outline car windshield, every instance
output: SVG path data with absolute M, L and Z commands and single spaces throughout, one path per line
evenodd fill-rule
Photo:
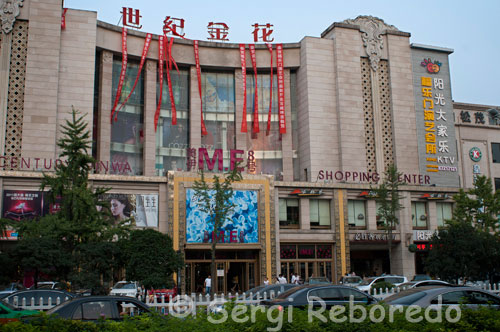
M 133 283 L 118 283 L 112 288 L 117 289 L 135 289 L 135 284 Z
M 373 278 L 369 278 L 360 283 L 360 285 L 368 285 L 375 279 Z

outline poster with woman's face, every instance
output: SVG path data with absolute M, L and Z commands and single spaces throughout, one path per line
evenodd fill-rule
M 117 223 L 118 222 L 126 220 L 130 218 L 134 220 L 137 227 L 158 227 L 158 194 L 104 194 L 102 200 L 109 203 L 110 213 Z

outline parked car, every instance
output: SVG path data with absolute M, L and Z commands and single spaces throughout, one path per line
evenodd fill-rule
M 252 289 L 244 293 L 245 297 L 250 300 L 263 299 L 263 298 L 270 299 L 275 297 L 291 289 L 300 286 L 296 284 L 273 284 L 271 285 L 263 286 L 259 286 Z
M 345 286 L 355 287 L 357 286 L 363 282 L 363 280 L 361 277 L 357 276 L 343 276 L 339 283 Z
M 357 289 L 367 293 L 370 293 L 376 283 L 381 283 L 383 282 L 391 284 L 395 286 L 398 286 L 403 283 L 408 282 L 408 280 L 405 276 L 391 275 L 382 275 L 384 276 L 372 277 L 365 280 L 357 286 L 356 287 Z
M 68 290 L 68 284 L 67 284 L 63 282 L 45 281 L 40 281 L 42 282 L 38 282 L 36 287 L 33 285 L 30 289 L 49 289 Z
M 331 284 L 330 280 L 328 278 L 324 277 L 309 277 L 308 282 L 308 284 L 312 285 L 323 284 Z
M 479 289 L 475 287 L 456 286 L 450 287 L 436 287 L 426 286 L 428 287 L 415 288 L 404 291 L 386 298 L 385 303 L 392 305 L 416 305 L 422 307 L 427 307 L 439 304 L 439 297 L 441 297 L 441 303 L 444 305 L 465 305 L 471 308 L 490 305 L 495 307 L 500 308 L 500 297 L 490 292 Z
M 163 296 L 165 302 L 169 302 L 170 298 L 170 297 L 175 298 L 177 295 L 177 289 L 175 288 L 168 288 L 162 287 L 164 288 L 153 289 L 148 291 L 149 297 L 148 301 L 152 300 L 151 296 L 157 297 L 156 298 L 158 303 L 161 301 Z
M 1 299 L 17 291 L 24 290 L 26 290 L 26 287 L 19 283 L 10 283 L 10 284 L 2 286 L 0 286 L 0 299 Z
M 139 298 L 142 296 L 141 292 L 141 288 L 138 282 L 132 281 L 120 281 L 115 284 L 111 290 L 109 295 L 120 296 L 126 296 L 130 297 Z
M 25 308 L 30 306 L 33 298 L 35 305 L 49 306 L 49 298 L 51 304 L 55 306 L 56 305 L 64 302 L 76 297 L 76 295 L 62 290 L 42 289 L 31 289 L 29 290 L 19 291 L 11 294 L 4 298 L 3 300 L 11 305 L 15 307 Z
M 423 274 L 416 274 L 411 281 L 417 281 L 428 280 L 432 280 L 432 279 L 429 275 Z
M 55 307 L 48 311 L 47 314 L 52 314 L 61 318 L 85 321 L 95 321 L 103 318 L 116 320 L 123 319 L 124 316 L 132 316 L 144 313 L 150 313 L 151 311 L 149 307 L 142 302 L 134 298 L 125 296 L 89 296 L 87 297 L 79 297 Z
M 401 284 L 398 287 L 401 289 L 409 289 L 418 287 L 431 286 L 444 287 L 453 286 L 455 286 L 447 282 L 440 280 L 423 280 L 421 281 L 412 281 Z
M 369 304 L 376 303 L 378 300 L 373 297 L 354 288 L 341 285 L 305 285 L 303 286 L 296 287 L 280 295 L 274 299 L 260 302 L 262 305 L 271 306 L 278 305 L 284 307 L 291 306 L 301 308 L 305 308 L 310 304 L 314 306 L 321 306 L 320 302 L 314 300 L 314 297 L 322 299 L 327 307 L 328 308 L 334 305 L 341 305 L 349 303 L 351 295 L 355 304 Z
M 26 310 L 15 307 L 3 301 L 0 301 L 0 323 L 5 324 L 11 322 L 20 320 L 25 317 L 30 316 L 39 315 L 41 311 L 31 310 Z

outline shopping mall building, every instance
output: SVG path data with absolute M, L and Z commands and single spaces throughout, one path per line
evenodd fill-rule
M 393 232 L 391 272 L 411 277 L 423 271 L 429 238 L 452 212 L 452 196 L 461 188 L 470 188 L 476 174 L 488 175 L 500 187 L 500 118 L 497 107 L 453 102 L 451 91 L 449 57 L 453 49 L 410 43 L 410 34 L 369 15 L 334 23 L 316 37 L 305 37 L 295 43 L 272 44 L 272 54 L 265 43 L 243 45 L 231 42 L 197 41 L 146 33 L 141 30 L 108 24 L 97 20 L 97 12 L 62 8 L 62 0 L 0 1 L 2 21 L 0 71 L 1 148 L 0 177 L 2 216 L 17 220 L 51 213 L 44 194 L 39 191 L 40 175 L 60 164 L 56 143 L 61 137 L 61 126 L 70 116 L 72 105 L 84 115 L 93 136 L 92 154 L 96 159 L 91 185 L 111 187 L 109 198 L 125 203 L 124 216 L 135 216 L 137 227 L 151 227 L 170 235 L 186 263 L 180 274 L 183 289 L 188 292 L 199 290 L 209 270 L 211 240 L 219 240 L 217 259 L 219 289 L 228 290 L 236 275 L 244 290 L 282 273 L 289 278 L 293 271 L 305 278 L 324 275 L 335 282 L 349 270 L 363 276 L 388 272 L 387 238 L 381 220 L 377 220 L 377 204 L 370 190 L 379 182 L 388 166 L 395 163 L 406 184 L 401 187 L 403 209 L 399 213 L 399 224 Z M 207 175 L 226 172 L 242 159 L 244 180 L 235 184 L 234 210 L 217 235 L 212 233 L 208 219 L 199 209 L 191 187 L 203 168 Z M 410 244 L 417 244 L 417 252 L 409 251 Z M 2 242 L 15 242 L 15 234 Z

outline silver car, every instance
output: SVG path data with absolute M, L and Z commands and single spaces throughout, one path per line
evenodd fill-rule
M 421 287 L 428 286 L 445 287 L 449 287 L 453 286 L 453 285 L 447 282 L 440 280 L 424 280 L 420 281 L 413 281 L 404 283 L 397 286 L 401 289 L 408 289 Z
M 479 306 L 488 306 L 500 307 L 500 297 L 490 292 L 473 287 L 464 287 L 460 286 L 448 287 L 440 287 L 426 286 L 428 287 L 412 288 L 386 298 L 385 302 L 390 305 L 416 305 L 422 307 L 427 307 L 441 304 L 444 305 L 465 305 L 472 308 Z

